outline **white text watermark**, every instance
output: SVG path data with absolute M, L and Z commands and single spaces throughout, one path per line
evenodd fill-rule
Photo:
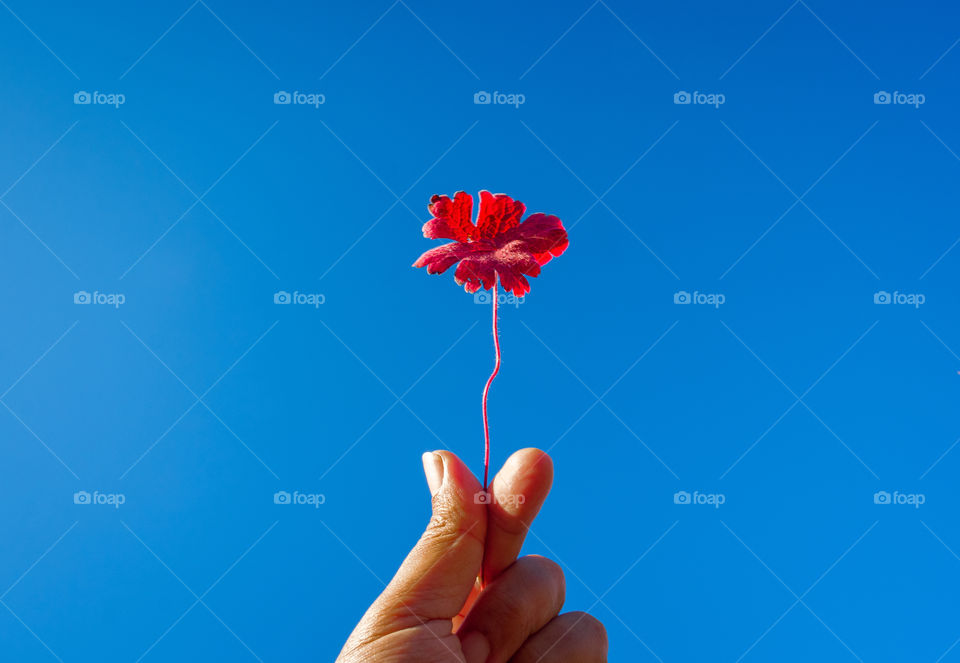
M 498 306 L 511 305 L 518 307 L 525 302 L 525 296 L 517 297 L 511 293 L 499 293 L 497 302 Z M 474 295 L 474 302 L 477 304 L 488 305 L 492 303 L 492 293 L 485 290 L 479 290 Z
M 76 105 L 109 105 L 117 108 L 125 103 L 126 99 L 125 95 L 121 93 L 106 93 L 95 91 L 91 93 L 86 91 L 81 90 L 73 94 L 73 103 Z
M 673 103 L 676 105 L 708 105 L 717 108 L 725 103 L 726 99 L 724 94 L 720 93 L 708 93 L 697 91 L 691 93 L 686 91 L 678 91 L 673 96 Z
M 925 303 L 926 299 L 925 295 L 920 293 L 902 293 L 896 290 L 892 293 L 885 291 L 876 291 L 873 296 L 874 304 L 885 305 L 889 304 L 900 305 L 909 305 L 918 308 Z
M 925 95 L 921 93 L 908 93 L 897 91 L 891 93 L 883 90 L 876 92 L 873 96 L 873 103 L 876 105 L 909 105 L 917 108 L 925 103 L 926 99 Z
M 126 500 L 126 496 L 122 493 L 104 493 L 96 490 L 91 492 L 82 490 L 73 494 L 73 503 L 79 505 L 108 505 L 118 509 L 120 505 L 124 504 Z
M 316 108 L 325 103 L 325 95 L 320 93 L 308 93 L 297 91 L 291 93 L 286 91 L 277 91 L 273 96 L 273 103 L 276 105 L 305 105 L 312 106 Z
M 490 93 L 486 91 L 478 91 L 473 96 L 473 103 L 476 105 L 510 105 L 517 108 L 525 103 L 526 99 L 525 95 L 518 93 L 504 93 L 497 91 Z
M 526 500 L 525 494 L 505 494 L 495 495 L 489 491 L 480 491 L 474 494 L 474 502 L 477 504 L 496 504 L 502 506 L 512 507 L 524 504 Z
M 276 291 L 273 296 L 274 304 L 283 305 L 293 304 L 294 305 L 304 305 L 313 306 L 316 308 L 325 303 L 325 295 L 318 293 L 302 293 L 296 290 L 292 293 L 285 291 Z
M 718 308 L 725 303 L 726 299 L 724 294 L 720 293 L 703 293 L 696 291 L 692 293 L 685 291 L 676 291 L 673 296 L 673 300 L 675 304 L 685 305 L 690 304 L 715 306 L 713 307 Z
M 702 493 L 698 491 L 689 492 L 682 490 L 674 493 L 673 500 L 674 504 L 681 505 L 709 505 L 718 508 L 727 501 L 724 493 Z
M 110 305 L 118 308 L 125 303 L 126 299 L 125 295 L 121 293 L 102 293 L 98 291 L 90 292 L 81 290 L 74 293 L 73 298 L 74 304 L 87 305 L 87 304 L 100 305 Z
M 296 490 L 291 492 L 282 490 L 274 493 L 273 498 L 274 505 L 308 505 L 318 509 L 320 505 L 324 504 L 326 499 L 324 494 L 316 493 L 304 493 Z
M 873 498 L 874 505 L 908 505 L 916 508 L 925 503 L 926 499 L 925 494 L 919 493 L 903 493 L 897 490 L 890 492 L 882 490 L 874 493 Z

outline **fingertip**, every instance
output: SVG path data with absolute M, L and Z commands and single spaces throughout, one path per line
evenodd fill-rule
M 554 467 L 552 459 L 548 453 L 538 448 L 531 448 L 522 449 L 514 454 L 520 457 L 524 465 L 536 472 L 543 475 L 548 481 L 552 482 L 554 471 Z
M 422 455 L 422 462 L 425 475 L 432 498 L 441 490 L 445 474 L 444 463 L 442 456 L 434 452 L 427 452 Z
M 457 512 L 461 518 L 474 522 L 485 519 L 487 497 L 476 477 L 457 455 L 448 450 L 437 450 L 431 453 L 434 457 L 439 458 L 442 464 L 442 486 L 435 492 L 431 489 L 431 498 L 435 517 L 438 512 L 448 513 Z
M 504 465 L 504 469 L 508 467 L 530 473 L 536 473 L 552 480 L 553 474 L 553 462 L 551 457 L 544 451 L 538 448 L 531 447 L 518 450 L 512 454 Z
M 445 481 L 448 480 L 465 494 L 472 495 L 481 490 L 480 482 L 458 456 L 449 450 L 444 449 L 431 452 L 440 457 L 443 463 L 444 477 Z
M 485 635 L 479 631 L 472 631 L 462 636 L 461 637 L 461 647 L 466 663 L 485 663 L 490 653 L 490 645 Z
M 535 448 L 525 448 L 516 452 L 509 457 L 494 479 L 494 485 L 501 490 L 524 494 L 527 500 L 541 502 L 546 496 L 552 486 L 553 476 L 553 465 L 552 460 L 546 452 Z

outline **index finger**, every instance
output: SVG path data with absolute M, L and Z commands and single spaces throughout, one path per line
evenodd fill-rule
M 483 566 L 483 580 L 488 584 L 517 559 L 530 525 L 539 511 L 551 487 L 553 478 L 553 464 L 549 456 L 543 451 L 533 448 L 527 448 L 516 452 L 509 458 L 493 480 L 489 489 L 490 497 L 487 510 L 487 528 Z

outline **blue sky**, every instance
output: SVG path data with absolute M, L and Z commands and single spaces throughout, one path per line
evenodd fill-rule
M 418 536 L 430 512 L 419 454 L 447 446 L 482 472 L 481 390 L 493 362 L 488 314 L 446 276 L 430 276 L 409 266 L 431 243 L 419 234 L 431 194 L 491 189 L 564 219 L 571 249 L 546 267 L 523 303 L 502 309 L 503 369 L 490 395 L 494 465 L 526 445 L 548 449 L 556 462 L 556 484 L 525 549 L 558 559 L 568 573 L 567 609 L 590 610 L 607 624 L 614 661 L 960 661 L 958 504 L 960 361 L 958 236 L 960 13 L 951 3 L 687 2 L 438 3 L 416 0 L 352 3 L 34 3 L 6 0 L 0 10 L 0 273 L 6 314 L 0 333 L 1 464 L 0 639 L 5 659 L 18 661 L 329 660 Z M 276 491 L 322 496 L 322 504 L 274 504 Z M 274 304 L 280 291 L 304 295 L 297 304 Z

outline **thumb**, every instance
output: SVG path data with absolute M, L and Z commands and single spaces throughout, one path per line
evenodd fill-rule
M 426 529 L 380 598 L 385 603 L 381 607 L 400 617 L 414 618 L 414 624 L 432 619 L 451 619 L 458 614 L 474 585 L 482 562 L 486 532 L 486 505 L 476 497 L 482 489 L 477 479 L 456 455 L 448 451 L 426 452 L 422 460 L 432 498 L 432 516 Z

